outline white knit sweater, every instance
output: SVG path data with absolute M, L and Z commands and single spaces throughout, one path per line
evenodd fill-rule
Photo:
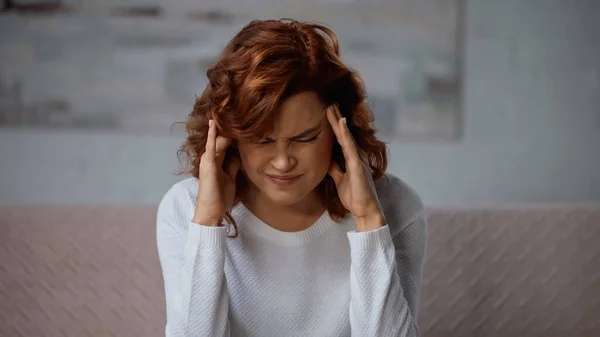
M 351 214 L 337 224 L 326 212 L 308 229 L 298 232 L 281 232 L 262 222 L 241 203 L 231 212 L 239 227 L 239 238 L 226 238 L 226 228 L 203 226 L 190 222 L 195 211 L 198 180 L 191 177 L 175 184 L 161 200 L 157 218 L 157 245 L 164 277 L 167 313 L 166 337 L 199 336 L 213 337 L 228 336 L 284 337 L 335 336 L 419 336 L 416 322 L 424 254 L 426 249 L 427 227 L 422 202 L 412 189 L 396 177 L 389 176 L 375 183 L 388 224 L 380 229 L 364 232 L 355 232 Z

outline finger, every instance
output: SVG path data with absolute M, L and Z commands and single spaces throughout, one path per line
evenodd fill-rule
M 228 164 L 226 169 L 226 173 L 231 179 L 235 180 L 235 179 L 240 168 L 241 164 L 240 158 L 236 156 L 234 156 Z
M 342 116 L 337 106 L 333 105 L 328 109 L 327 116 L 339 144 L 341 145 L 343 154 L 345 159 L 348 164 L 355 164 L 366 159 L 362 159 L 358 148 L 348 128 L 346 119 L 341 117 Z
M 345 157 L 348 164 L 355 164 L 361 161 L 360 154 L 359 156 L 358 148 L 352 136 L 348 127 L 346 118 L 342 118 L 338 123 L 339 125 L 340 133 L 342 140 L 342 149 Z
M 338 164 L 333 160 L 332 160 L 329 167 L 328 172 L 328 173 L 333 179 L 336 185 L 338 185 L 342 178 L 343 177 L 343 173 L 340 168 Z
M 347 126 L 345 128 L 347 132 L 348 137 L 350 140 L 351 146 L 355 151 L 358 157 L 358 158 L 362 163 L 367 164 L 369 163 L 367 152 L 359 146 L 354 137 L 350 131 Z
M 335 105 L 333 107 L 333 111 L 337 117 L 337 120 L 341 119 L 343 117 L 339 109 L 339 106 Z
M 341 115 L 338 109 L 334 104 L 328 108 L 328 115 L 327 113 L 328 120 L 331 125 L 337 140 L 340 145 L 342 149 L 343 155 L 347 164 L 351 159 L 349 153 L 350 153 L 349 148 L 348 150 L 349 145 L 345 136 L 344 138 L 344 128 L 346 130 L 345 119 L 339 117 Z
M 231 144 L 231 139 L 220 136 L 217 136 L 216 145 L 216 160 L 217 164 L 221 165 L 222 164 L 227 151 L 228 146 Z
M 334 133 L 339 144 L 342 145 L 343 139 L 342 139 L 340 127 L 338 122 L 339 118 L 337 117 L 336 110 L 334 106 L 330 106 L 327 110 L 327 117 L 328 121 L 330 124 Z
M 207 160 L 214 161 L 215 157 L 216 147 L 216 127 L 214 122 L 211 118 L 211 120 L 209 120 L 209 127 L 206 144 L 205 151 L 206 156 L 205 157 Z
M 217 136 L 216 143 L 216 153 L 218 154 L 225 151 L 227 148 L 231 143 L 231 139 L 220 136 Z

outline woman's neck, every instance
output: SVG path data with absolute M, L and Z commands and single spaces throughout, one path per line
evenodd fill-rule
M 251 188 L 246 199 L 243 203 L 249 211 L 262 221 L 271 227 L 284 232 L 295 232 L 304 230 L 308 228 L 317 221 L 326 209 L 324 205 L 319 201 L 314 191 L 299 202 L 292 205 L 284 205 L 278 204 L 267 197 L 261 192 Z

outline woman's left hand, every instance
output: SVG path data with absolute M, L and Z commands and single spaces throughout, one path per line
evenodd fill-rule
M 328 172 L 335 182 L 340 199 L 344 207 L 350 211 L 354 218 L 356 223 L 356 231 L 360 232 L 372 230 L 379 228 L 385 225 L 385 218 L 380 204 L 377 195 L 370 168 L 364 153 L 356 144 L 346 124 L 346 119 L 342 117 L 336 105 L 331 105 L 327 111 L 327 118 L 342 149 L 345 160 L 346 172 L 342 172 L 338 164 L 332 159 Z

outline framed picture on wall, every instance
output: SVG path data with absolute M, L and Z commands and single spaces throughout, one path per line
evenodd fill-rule
M 342 59 L 363 78 L 378 132 L 381 138 L 411 140 L 455 140 L 461 135 L 461 81 L 463 0 L 309 0 L 305 1 L 279 0 L 257 0 L 241 3 L 231 0 L 193 2 L 181 0 L 124 6 L 122 1 L 84 1 L 69 3 L 68 11 L 61 7 L 36 9 L 36 15 L 0 16 L 0 28 L 8 33 L 0 37 L 0 127 L 53 127 L 113 130 L 121 132 L 169 133 L 173 122 L 184 121 L 191 110 L 195 97 L 200 95 L 206 84 L 206 69 L 236 32 L 251 20 L 289 18 L 320 23 L 332 28 L 340 40 Z M 85 11 L 94 9 L 94 21 Z M 11 10 L 33 10 L 15 7 Z
M 439 0 L 355 1 L 324 1 L 325 9 L 307 11 L 304 17 L 328 23 L 339 34 L 343 60 L 359 72 L 364 79 L 368 95 L 368 102 L 374 114 L 376 127 L 383 138 L 416 141 L 428 140 L 443 141 L 452 141 L 460 138 L 462 129 L 462 77 L 464 4 L 462 0 Z

